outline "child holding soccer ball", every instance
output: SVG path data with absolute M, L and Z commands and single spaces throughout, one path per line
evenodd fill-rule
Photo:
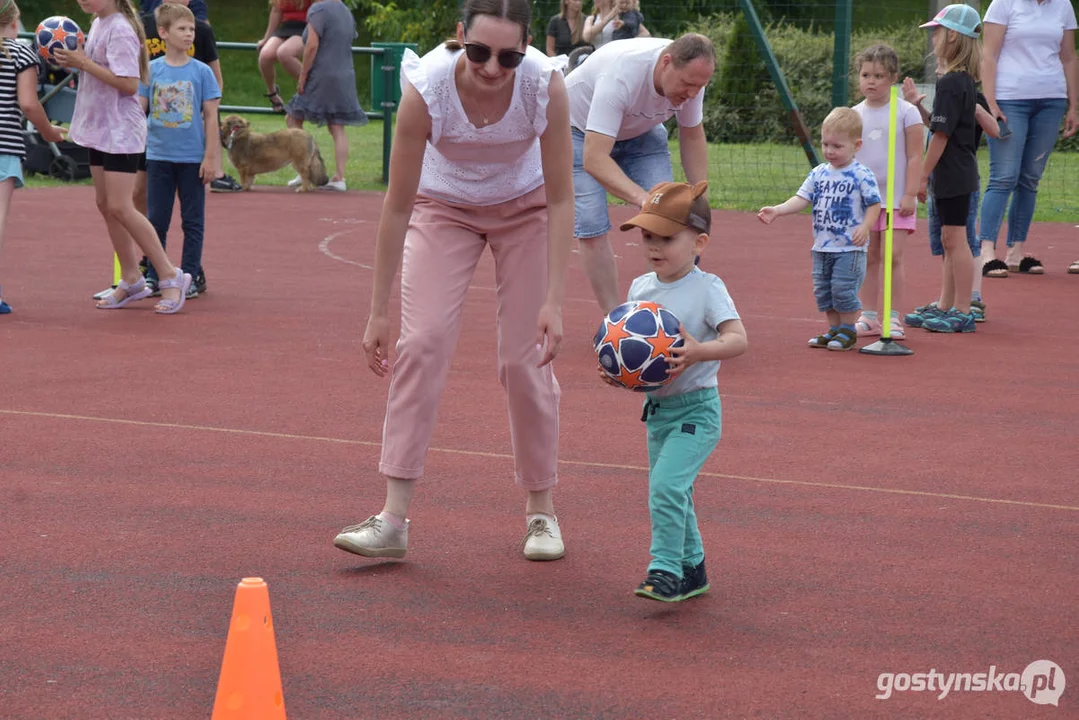
M 60 66 L 80 70 L 80 79 L 69 135 L 69 139 L 87 148 L 98 208 L 104 220 L 121 269 L 121 282 L 96 303 L 99 309 L 118 309 L 152 294 L 138 265 L 143 254 L 151 261 L 162 279 L 158 285 L 162 297 L 155 307 L 158 314 L 174 314 L 183 306 L 193 278 L 170 262 L 150 221 L 135 208 L 133 194 L 138 163 L 146 145 L 147 119 L 138 99 L 139 84 L 150 76 L 143 24 L 129 0 L 82 0 L 80 7 L 96 15 L 87 34 L 86 48 L 72 51 L 56 50 L 55 55 Z
M 20 12 L 14 0 L 0 0 L 0 77 L 0 114 L 0 247 L 2 243 L 9 207 L 14 190 L 23 185 L 21 162 L 25 152 L 25 142 L 22 132 L 23 112 L 46 142 L 59 142 L 64 138 L 61 129 L 50 124 L 47 116 L 37 97 L 37 81 L 38 59 L 30 48 L 16 40 L 17 36 Z M 0 295 L 0 315 L 11 313 L 11 308 Z
M 704 552 L 694 508 L 693 486 L 698 473 L 721 437 L 721 404 L 717 389 L 720 362 L 743 354 L 747 348 L 746 332 L 722 279 L 699 268 L 695 262 L 709 241 L 711 214 L 707 199 L 707 181 L 694 184 L 666 182 L 654 186 L 640 213 L 623 224 L 620 229 L 640 228 L 645 259 L 653 271 L 634 279 L 628 294 L 628 301 L 653 301 L 680 318 L 684 347 L 670 349 L 670 383 L 646 395 L 643 418 L 646 424 L 650 468 L 649 491 L 652 536 L 647 577 L 634 591 L 638 596 L 665 602 L 677 602 L 708 591 Z M 616 384 L 601 371 L 601 376 L 610 384 Z

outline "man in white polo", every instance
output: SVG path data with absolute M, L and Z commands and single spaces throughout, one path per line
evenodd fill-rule
M 715 48 L 706 36 L 690 32 L 673 41 L 660 38 L 640 38 L 609 42 L 598 49 L 566 76 L 574 152 L 575 233 L 583 265 L 601 309 L 606 313 L 625 299 L 618 289 L 617 266 L 608 236 L 611 226 L 607 205 L 607 192 L 639 208 L 648 199 L 648 190 L 657 183 L 674 180 L 664 122 L 674 115 L 678 123 L 681 162 L 687 179 L 691 184 L 707 179 L 707 146 L 703 126 L 703 91 L 715 71 Z

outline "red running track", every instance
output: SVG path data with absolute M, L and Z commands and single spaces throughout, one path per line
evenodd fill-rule
M 1050 718 L 1079 717 L 1076 589 L 1079 585 L 1079 371 L 1072 319 L 1079 281 L 1062 270 L 1079 256 L 1079 229 L 1059 224 L 1038 225 L 1030 242 L 1050 273 L 984 282 L 990 318 L 972 337 L 910 335 L 911 358 L 808 351 L 803 343 L 820 328 L 810 288 L 808 218 L 791 218 L 766 228 L 746 213 L 716 212 L 717 233 L 703 266 L 724 276 L 748 327 L 750 351 L 721 369 L 726 434 L 695 490 L 714 590 L 702 598 L 669 607 L 632 596 L 649 560 L 645 446 L 637 397 L 599 384 L 589 343 L 597 313 L 575 258 L 565 312 L 567 346 L 556 367 L 563 389 L 562 472 L 557 501 L 568 549 L 564 561 L 533 565 L 519 555 L 524 525 L 494 362 L 492 264 L 486 257 L 477 275 L 425 477 L 413 508 L 410 555 L 404 563 L 364 561 L 330 546 L 337 529 L 380 509 L 383 489 L 375 471 L 386 386 L 366 370 L 361 355 L 379 194 L 293 195 L 274 190 L 210 197 L 205 261 L 210 290 L 175 317 L 156 317 L 149 302 L 118 312 L 94 311 L 89 297 L 110 279 L 110 251 L 88 187 L 17 192 L 0 267 L 4 293 L 16 312 L 0 320 L 0 508 L 0 718 L 209 718 L 237 581 L 259 575 L 269 582 L 287 711 L 292 718 Z M 1039 658 L 1055 661 L 1069 680 L 1058 706 L 1034 704 L 1019 692 L 901 692 L 877 700 L 881 673 L 1018 673 Z M 924 224 L 910 241 L 911 300 L 927 302 L 937 289 L 939 264 L 928 256 Z M 624 284 L 644 267 L 630 234 L 614 235 Z

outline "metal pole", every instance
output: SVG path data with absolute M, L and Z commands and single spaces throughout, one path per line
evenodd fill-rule
M 800 141 L 811 168 L 820 164 L 820 160 L 803 117 L 790 91 L 788 84 L 768 41 L 752 0 L 737 0 L 745 14 L 750 32 L 756 43 L 772 80 L 789 115 L 790 125 Z
M 849 93 L 851 29 L 852 21 L 852 0 L 836 0 L 836 10 L 834 34 L 834 52 L 832 86 L 832 107 L 839 107 L 848 105 Z
M 390 159 L 392 143 L 392 117 L 397 104 L 392 99 L 391 89 L 393 88 L 396 67 L 392 62 L 392 54 L 388 51 L 384 51 L 382 68 L 383 74 L 384 88 L 382 105 L 383 133 L 383 169 L 382 180 L 384 184 L 388 184 Z

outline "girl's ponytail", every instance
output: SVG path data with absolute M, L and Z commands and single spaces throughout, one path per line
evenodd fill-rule
M 13 0 L 0 0 L 0 27 L 6 27 L 15 22 L 19 15 L 19 9 Z M 6 58 L 10 60 L 11 56 L 9 51 L 5 44 L 0 41 L 0 49 Z
M 145 30 L 142 21 L 132 5 L 130 0 L 115 0 L 116 4 L 117 10 L 124 15 L 135 31 L 138 38 L 140 46 L 139 60 L 140 80 L 144 83 L 149 81 L 149 57 L 146 45 L 146 39 Z

